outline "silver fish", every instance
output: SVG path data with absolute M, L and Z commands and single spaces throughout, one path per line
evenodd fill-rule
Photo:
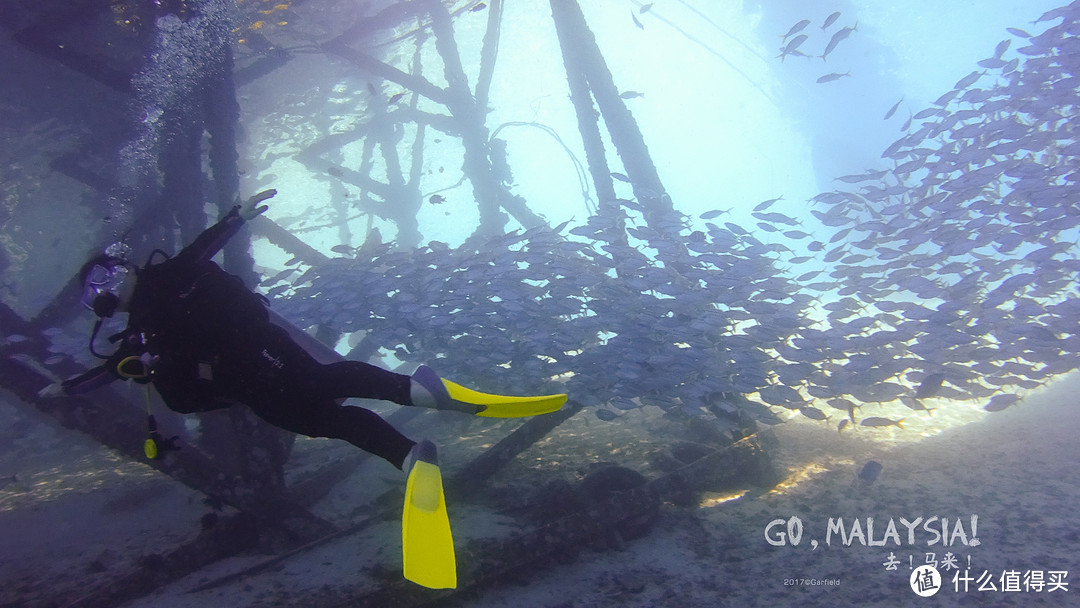
M 825 61 L 827 57 L 836 47 L 839 43 L 851 35 L 857 28 L 857 24 L 853 27 L 845 27 L 834 34 L 827 45 L 822 55 L 818 56 Z
M 801 31 L 807 27 L 810 23 L 810 19 L 805 19 L 798 22 L 791 27 L 787 33 L 782 36 L 782 39 L 785 40 L 795 34 Z
M 895 420 L 882 417 L 868 417 L 859 422 L 860 426 L 877 427 L 892 426 L 896 426 L 903 429 L 903 419 Z
M 991 412 L 1001 411 L 1020 401 L 1021 397 L 1015 394 L 1000 394 L 992 397 L 990 401 L 984 406 L 984 410 Z
M 830 14 L 825 20 L 821 28 L 823 32 L 836 21 L 841 15 L 841 11 L 837 11 Z
M 886 120 L 890 119 L 894 115 L 898 109 L 903 100 L 903 97 L 895 103 L 888 111 L 885 115 L 883 119 Z
M 832 73 L 824 75 L 818 78 L 816 82 L 819 83 L 825 83 L 835 81 L 841 78 L 851 76 L 850 71 L 845 73 Z

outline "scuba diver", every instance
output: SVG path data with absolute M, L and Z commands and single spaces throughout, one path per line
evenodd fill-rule
M 240 278 L 226 272 L 211 259 L 242 226 L 268 209 L 262 202 L 277 194 L 268 189 L 239 204 L 172 258 L 157 249 L 142 268 L 129 262 L 127 245 L 115 244 L 83 266 L 81 303 L 98 317 L 90 341 L 90 351 L 105 364 L 40 391 L 43 397 L 79 394 L 122 378 L 153 385 L 169 408 L 181 413 L 203 412 L 243 404 L 272 425 L 307 436 L 342 439 L 386 460 L 408 474 L 403 522 L 404 577 L 431 588 L 456 587 L 456 568 L 435 445 L 429 441 L 412 441 L 371 410 L 341 404 L 345 398 L 381 399 L 402 405 L 454 410 L 486 417 L 523 417 L 559 410 L 566 399 L 565 394 L 513 398 L 474 391 L 439 377 L 431 368 L 422 365 L 409 377 L 360 361 L 319 362 L 292 338 L 287 322 L 270 313 L 267 299 L 245 287 Z M 120 311 L 128 314 L 127 328 L 109 339 L 119 346 L 112 355 L 99 355 L 93 345 L 103 320 Z M 151 438 L 145 443 L 148 458 L 176 447 L 160 436 L 150 416 Z M 165 260 L 152 263 L 159 253 Z

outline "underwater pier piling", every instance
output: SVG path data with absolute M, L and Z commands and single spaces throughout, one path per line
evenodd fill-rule
M 488 236 L 501 234 L 505 231 L 506 217 L 502 214 L 500 202 L 500 186 L 492 170 L 488 142 L 488 131 L 485 123 L 487 108 L 479 106 L 469 89 L 447 9 L 440 3 L 432 0 L 423 0 L 428 6 L 428 13 L 432 20 L 437 50 L 442 58 L 449 97 L 448 110 L 461 124 L 462 130 L 461 137 L 465 152 L 463 170 L 470 180 L 478 207 L 480 224 L 475 233 Z M 515 218 L 528 229 L 539 224 L 536 217 Z
M 413 119 L 421 138 L 427 125 L 461 139 L 464 149 L 463 170 L 472 187 L 480 218 L 476 234 L 491 236 L 503 233 L 507 219 L 503 212 L 507 213 L 527 229 L 545 224 L 544 220 L 534 213 L 521 197 L 512 195 L 500 181 L 492 166 L 492 151 L 486 121 L 488 92 L 498 40 L 501 2 L 491 3 L 488 32 L 485 36 L 480 77 L 474 91 L 470 92 L 447 8 L 437 1 L 421 0 L 415 2 L 395 4 L 339 36 L 320 45 L 320 50 L 346 60 L 364 72 L 393 83 L 446 107 L 449 115 L 397 111 L 384 115 L 395 120 Z M 418 62 L 411 74 L 389 65 L 364 52 L 351 48 L 350 43 L 364 28 L 390 28 L 425 16 L 429 18 L 436 48 L 442 60 L 446 89 L 435 85 L 421 75 Z M 407 178 L 399 167 L 386 184 L 373 180 L 365 173 L 345 166 L 339 178 L 364 190 L 379 194 L 385 201 L 399 192 L 403 184 L 410 197 L 418 176 L 414 173 Z M 347 139 L 333 134 L 314 144 L 300 155 L 311 168 L 314 160 L 330 150 L 329 139 L 343 139 L 341 146 L 366 136 L 377 136 L 378 132 L 371 124 L 355 130 Z M 384 210 L 376 213 L 396 223 L 409 244 L 411 236 L 410 224 L 415 224 L 415 213 L 421 200 L 416 200 L 417 206 L 404 205 L 414 215 L 404 221 L 399 217 L 402 201 L 397 201 L 394 210 Z M 418 144 L 413 151 L 414 168 L 421 162 L 423 149 Z M 389 173 L 394 169 L 395 152 L 387 160 Z M 384 159 L 389 148 L 383 143 Z
M 191 36 L 158 50 L 153 26 L 138 36 L 118 37 L 126 50 L 87 55 L 87 34 L 72 39 L 67 33 L 88 24 L 109 22 L 95 19 L 109 6 L 85 2 L 52 23 L 44 12 L 16 25 L 12 38 L 29 50 L 93 78 L 127 98 L 123 105 L 137 112 L 147 89 L 133 86 L 133 78 L 159 79 L 154 84 L 176 83 L 172 98 L 165 91 L 156 124 L 161 145 L 136 158 L 146 163 L 144 167 L 124 167 L 123 138 L 114 125 L 92 124 L 91 131 L 101 131 L 88 146 L 92 157 L 88 162 L 85 148 L 61 154 L 52 163 L 57 169 L 89 186 L 107 223 L 120 205 L 128 214 L 121 219 L 136 237 L 129 241 L 145 251 L 156 246 L 173 251 L 178 224 L 185 242 L 205 229 L 208 218 L 203 206 L 207 195 L 224 212 L 237 200 L 239 180 L 236 132 L 238 117 L 230 37 L 220 35 L 221 24 L 203 24 L 199 19 L 169 21 L 170 36 Z M 24 320 L 5 303 L 0 309 L 3 334 L 26 336 L 0 352 L 0 385 L 62 426 L 75 429 L 133 461 L 146 464 L 219 503 L 239 509 L 239 515 L 220 517 L 218 526 L 180 544 L 165 548 L 128 572 L 110 573 L 111 581 L 77 601 L 75 605 L 114 605 L 138 597 L 259 541 L 293 547 L 338 529 L 293 499 L 279 480 L 293 436 L 248 415 L 241 422 L 248 432 L 237 432 L 231 419 L 204 419 L 204 439 L 215 426 L 219 435 L 228 435 L 226 451 L 216 450 L 218 459 L 207 456 L 213 445 L 186 446 L 160 460 L 147 461 L 141 449 L 147 433 L 147 409 L 107 386 L 90 395 L 43 399 L 36 392 L 57 379 L 84 371 L 69 360 L 43 367 L 48 341 L 40 332 L 48 327 L 61 327 L 78 316 L 79 280 L 74 276 L 32 321 Z M 148 59 L 156 53 L 183 53 L 191 40 L 201 40 L 216 50 L 198 58 L 208 67 L 186 75 L 172 73 L 172 64 L 156 65 Z M 256 280 L 248 239 L 237 237 L 226 247 L 224 267 L 251 283 Z M 285 237 L 266 226 L 270 238 L 317 261 L 326 258 L 285 231 Z M 104 175 L 103 150 L 111 146 L 112 168 L 120 158 L 118 175 Z M 193 95 L 184 95 L 183 85 L 197 81 Z M 203 0 L 202 5 L 224 5 L 226 0 Z M 129 57 L 142 57 L 148 65 L 134 65 Z M 203 174 L 203 160 L 208 162 L 212 175 Z M 127 52 L 127 64 L 110 55 L 123 56 Z M 212 184 L 213 192 L 204 192 L 204 183 Z M 142 168 L 150 178 L 136 174 Z M 204 135 L 209 145 L 204 156 Z
M 561 15 L 571 10 L 563 8 L 558 2 L 552 2 L 552 11 L 567 77 L 571 101 L 576 113 L 579 131 L 582 138 L 588 167 L 602 212 L 606 204 L 611 205 L 616 199 L 611 171 L 608 164 L 599 125 L 599 113 L 593 104 L 587 74 L 580 62 L 574 60 L 575 51 L 574 47 L 583 43 L 573 35 L 572 26 L 560 24 L 570 18 Z
M 204 130 L 209 142 L 207 154 L 214 195 L 209 198 L 215 203 L 222 217 L 240 200 L 237 131 L 240 115 L 234 79 L 234 62 L 232 44 L 226 43 L 222 47 L 214 72 L 206 75 L 208 88 L 205 93 Z M 258 284 L 259 278 L 254 269 L 254 259 L 250 250 L 250 239 L 235 239 L 226 242 L 223 251 L 224 270 L 238 276 L 248 285 Z
M 600 116 L 593 104 L 586 75 L 569 57 L 573 50 L 567 47 L 575 41 L 564 28 L 558 28 L 559 40 L 562 47 L 564 62 L 570 93 L 570 100 L 575 110 L 579 132 L 582 138 L 588 169 L 597 195 L 599 215 L 617 217 L 619 208 L 610 169 L 608 164 L 598 120 Z M 627 240 L 624 228 L 624 223 L 620 218 L 618 231 L 611 236 L 622 244 L 626 244 Z
M 156 246 L 168 252 L 175 249 L 175 227 L 179 225 L 180 243 L 191 243 L 215 218 L 208 218 L 204 205 L 210 199 L 222 216 L 239 201 L 239 177 L 236 139 L 239 114 L 234 82 L 229 17 L 231 4 L 226 0 L 204 0 L 186 5 L 190 15 L 167 14 L 158 18 L 146 50 L 146 67 L 133 79 L 137 84 L 136 111 L 161 113 L 156 122 L 144 123 L 129 146 L 133 166 L 122 168 L 123 182 L 133 190 L 126 204 L 141 215 L 137 235 L 160 235 L 156 244 L 136 241 L 136 251 Z M 280 494 L 283 468 L 295 437 L 248 412 L 230 411 L 228 416 L 201 416 L 200 447 L 222 461 L 220 468 L 239 470 L 250 488 L 258 494 Z M 223 268 L 251 285 L 258 280 L 250 250 L 249 232 L 243 231 L 222 247 Z M 209 165 L 210 176 L 203 171 L 204 161 Z M 152 177 L 160 175 L 160 187 Z
M 610 136 L 633 187 L 635 197 L 644 208 L 646 221 L 652 226 L 659 217 L 674 211 L 673 203 L 666 193 L 637 123 L 621 97 L 592 32 L 589 28 L 577 0 L 550 0 L 552 15 L 562 50 L 573 100 L 578 117 L 592 176 L 601 202 L 615 200 L 610 173 L 604 173 L 607 169 L 601 142 L 594 126 L 597 117 L 587 93 L 591 94 L 605 122 Z

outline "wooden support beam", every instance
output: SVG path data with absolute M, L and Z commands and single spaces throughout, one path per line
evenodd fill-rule
M 94 145 L 84 145 L 77 149 L 63 154 L 50 161 L 50 168 L 84 184 L 102 194 L 106 194 L 118 187 L 112 168 L 107 165 L 113 160 L 102 158 L 98 153 L 101 147 Z
M 380 61 L 362 52 L 352 49 L 339 39 L 334 39 L 320 46 L 321 50 L 342 58 L 364 71 L 400 85 L 410 90 L 420 94 L 438 103 L 449 106 L 451 102 L 450 95 L 448 91 L 437 86 L 422 77 L 412 75 Z
M 263 77 L 282 67 L 295 56 L 291 53 L 281 49 L 271 49 L 254 61 L 235 70 L 234 79 L 238 87 L 242 87 Z
M 462 498 L 476 491 L 494 474 L 516 456 L 527 449 L 559 425 L 580 411 L 584 406 L 578 401 L 569 401 L 563 408 L 556 412 L 534 417 L 525 422 L 518 428 L 461 469 L 457 476 L 447 482 L 447 493 Z
M 337 529 L 332 524 L 312 514 L 290 498 L 265 486 L 255 486 L 220 469 L 195 446 L 185 445 L 177 452 L 171 452 L 163 459 L 147 461 L 142 449 L 147 433 L 146 411 L 132 404 L 108 387 L 100 388 L 90 396 L 82 395 L 61 398 L 41 399 L 36 393 L 53 381 L 19 356 L 0 357 L 0 385 L 25 402 L 54 418 L 63 426 L 81 431 L 132 460 L 143 462 L 209 497 L 248 513 L 258 524 L 278 527 L 285 524 L 297 542 L 304 542 Z
M 83 33 L 88 29 L 104 36 L 110 33 L 97 27 L 97 23 L 104 23 L 101 15 L 109 10 L 106 4 L 90 1 L 56 3 L 56 10 L 42 10 L 34 22 L 12 33 L 12 39 L 31 52 L 55 61 L 108 87 L 122 93 L 131 93 L 130 75 L 138 66 L 124 64 L 121 60 L 122 52 L 105 54 L 114 51 L 115 47 L 107 48 L 97 40 L 86 44 L 84 38 L 94 38 Z M 116 47 L 123 46 L 124 40 L 118 37 L 108 43 L 117 42 Z M 0 25 L 9 25 L 5 19 L 0 19 Z M 90 45 L 89 49 L 81 48 Z
M 265 237 L 272 243 L 278 246 L 309 264 L 316 265 L 326 262 L 329 258 L 271 220 L 262 216 L 253 219 L 249 224 L 253 231 Z

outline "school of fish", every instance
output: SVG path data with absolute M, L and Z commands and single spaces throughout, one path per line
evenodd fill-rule
M 417 250 L 397 250 L 390 243 L 356 249 L 320 265 L 288 268 L 263 282 L 276 309 L 302 326 L 322 323 L 342 332 L 364 332 L 360 347 L 412 364 L 427 363 L 448 376 L 489 391 L 519 394 L 558 390 L 593 408 L 600 419 L 614 420 L 624 411 L 648 405 L 734 427 L 747 417 L 772 424 L 778 407 L 845 426 L 891 427 L 902 420 L 859 414 L 865 404 L 898 402 L 925 416 L 925 399 L 979 400 L 991 412 L 1015 405 L 1026 391 L 1080 366 L 1080 260 L 1077 255 L 1080 209 L 1080 131 L 1071 120 L 1080 103 L 1080 1 L 1039 17 L 1040 34 L 1014 29 L 987 60 L 930 106 L 907 119 L 902 136 L 882 153 L 894 168 L 838 177 L 842 187 L 806 201 L 820 227 L 768 210 L 775 199 L 753 207 L 761 234 L 707 212 L 697 224 L 681 213 L 651 211 L 628 199 L 605 205 L 582 225 L 532 228 L 452 247 L 434 241 Z M 783 49 L 795 54 L 796 36 Z

